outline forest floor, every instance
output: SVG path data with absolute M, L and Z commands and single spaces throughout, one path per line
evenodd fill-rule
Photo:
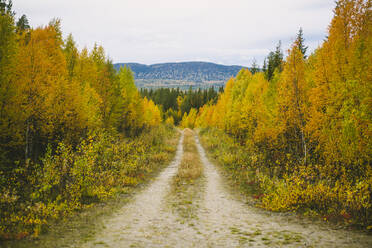
M 129 201 L 121 202 L 121 207 L 114 207 L 111 214 L 106 214 L 97 219 L 100 225 L 95 225 L 94 231 L 80 233 L 79 239 L 76 235 L 70 235 L 61 239 L 68 240 L 72 236 L 70 242 L 60 242 L 61 238 L 47 243 L 41 240 L 33 247 L 372 247 L 372 236 L 361 232 L 340 229 L 330 224 L 299 217 L 291 213 L 275 213 L 259 209 L 246 203 L 246 200 L 230 187 L 218 167 L 211 163 L 199 141 L 197 134 L 187 128 L 182 133 L 173 162 L 158 175 L 155 180 L 134 195 Z M 174 179 L 177 174 L 184 155 L 184 140 L 191 137 L 195 148 L 192 152 L 199 158 L 198 163 L 201 167 L 201 175 L 197 179 L 188 181 L 190 185 L 184 185 L 185 181 L 180 183 L 181 187 L 174 189 Z M 27 248 L 32 248 L 33 244 L 28 244 Z

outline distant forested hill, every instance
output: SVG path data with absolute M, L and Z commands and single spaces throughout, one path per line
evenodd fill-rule
M 167 63 L 148 65 L 141 64 L 135 63 L 118 63 L 114 65 L 117 70 L 122 66 L 126 65 L 129 66 L 134 73 L 136 79 L 155 80 L 179 80 L 198 83 L 214 81 L 226 81 L 231 77 L 236 75 L 240 70 L 244 66 L 229 66 L 206 62 L 182 62 L 178 63 Z

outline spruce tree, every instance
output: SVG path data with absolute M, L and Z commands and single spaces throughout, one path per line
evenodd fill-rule
M 297 36 L 295 43 L 298 45 L 298 49 L 300 50 L 303 55 L 304 59 L 306 59 L 307 55 L 306 57 L 306 52 L 308 48 L 308 47 L 304 45 L 303 30 L 304 29 L 300 28 L 298 33 Z
M 17 29 L 17 33 L 21 33 L 28 29 L 30 29 L 30 26 L 27 18 L 26 15 L 22 15 L 18 20 L 16 24 Z
M 277 46 L 275 52 L 270 52 L 267 58 L 268 61 L 267 64 L 266 78 L 270 81 L 273 76 L 276 69 L 277 69 L 280 71 L 282 71 L 283 54 L 281 48 L 281 41 L 279 41 Z
M 250 70 L 252 74 L 256 74 L 254 73 L 259 72 L 259 70 L 258 66 L 256 62 L 256 59 L 254 58 L 252 63 L 251 68 Z
M 262 70 L 265 74 L 267 70 L 267 64 L 266 59 L 265 57 L 263 64 Z

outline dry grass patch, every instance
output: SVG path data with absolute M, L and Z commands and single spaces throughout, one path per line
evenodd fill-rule
M 195 142 L 195 135 L 193 131 L 189 129 L 184 129 L 184 139 L 183 143 L 184 151 L 183 157 L 176 176 L 175 179 L 175 184 L 184 183 L 191 183 L 202 175 L 203 168 L 201 163 Z
M 200 192 L 201 192 L 200 188 L 202 187 L 203 179 L 202 181 L 203 168 L 195 142 L 195 133 L 189 129 L 184 129 L 184 136 L 183 147 L 184 151 L 182 159 L 177 172 L 172 181 L 172 189 L 169 195 L 169 198 L 171 205 L 182 218 L 182 222 L 186 219 L 190 220 L 196 218 L 196 213 L 198 208 L 198 204 L 197 202 L 201 195 Z

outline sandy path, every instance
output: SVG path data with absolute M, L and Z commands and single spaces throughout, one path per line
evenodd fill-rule
M 179 217 L 173 214 L 168 205 L 165 199 L 170 189 L 170 182 L 172 178 L 177 172 L 178 167 L 182 158 L 183 152 L 182 141 L 183 143 L 183 132 L 182 134 L 177 149 L 176 155 L 174 161 L 165 169 L 160 174 L 153 183 L 150 184 L 144 191 L 139 193 L 132 201 L 116 213 L 106 220 L 103 230 L 81 247 L 175 247 L 181 244 L 187 244 L 187 246 L 197 247 L 197 240 L 193 239 L 196 234 L 195 230 L 187 225 L 186 226 L 179 221 Z

